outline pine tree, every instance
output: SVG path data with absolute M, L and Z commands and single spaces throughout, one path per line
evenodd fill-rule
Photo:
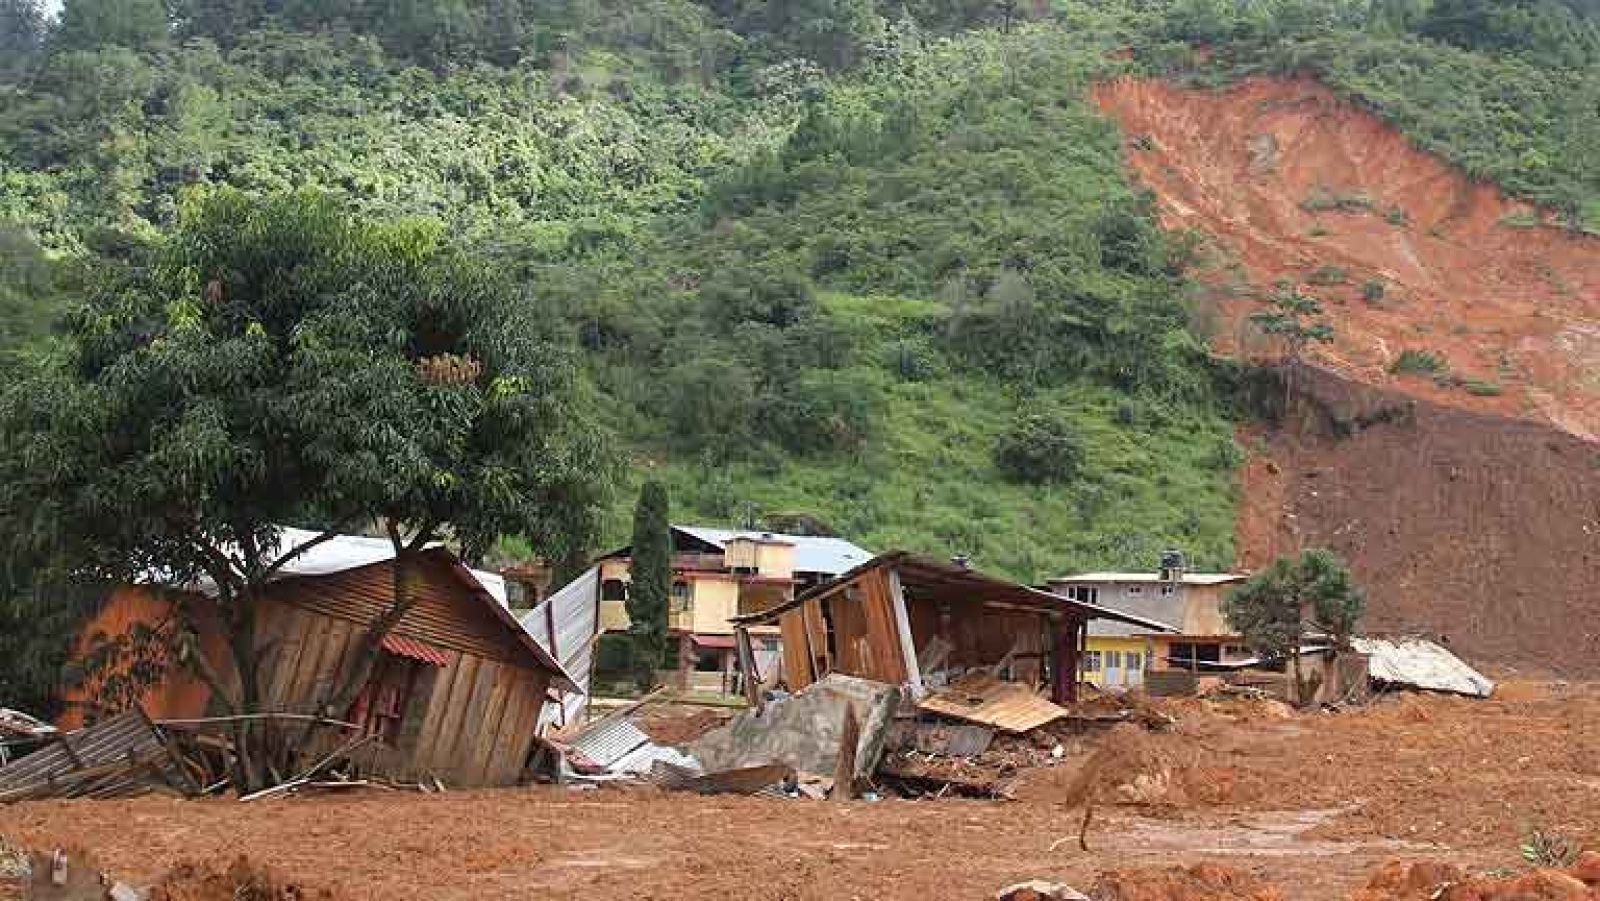
M 630 624 L 635 674 L 641 690 L 648 690 L 654 682 L 654 672 L 662 660 L 667 640 L 667 605 L 671 581 L 671 556 L 668 495 L 662 482 L 651 479 L 644 483 L 635 509 L 631 556 L 631 583 L 626 603 Z

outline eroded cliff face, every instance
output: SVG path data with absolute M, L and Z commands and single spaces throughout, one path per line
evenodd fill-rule
M 1094 100 L 1121 124 L 1127 138 L 1127 158 L 1138 179 L 1156 194 L 1163 223 L 1170 229 L 1191 229 L 1210 237 L 1200 280 L 1208 285 L 1215 349 L 1254 357 L 1274 351 L 1246 322 L 1279 280 L 1288 280 L 1321 299 L 1336 340 L 1311 352 L 1314 360 L 1355 380 L 1458 407 L 1544 421 L 1591 441 L 1600 435 L 1600 241 L 1548 224 L 1546 216 L 1417 149 L 1391 126 L 1312 81 L 1259 78 L 1218 91 L 1195 90 L 1153 80 L 1120 80 L 1098 86 Z M 1427 352 L 1449 362 L 1448 377 L 1391 374 L 1393 362 L 1406 350 Z
M 1244 469 L 1237 535 L 1241 565 L 1259 568 L 1278 554 L 1314 546 L 1329 547 L 1347 560 L 1369 596 L 1368 630 L 1419 630 L 1444 637 L 1452 647 L 1475 661 L 1570 675 L 1594 675 L 1600 663 L 1600 447 L 1543 424 L 1451 407 L 1352 382 L 1338 374 L 1302 366 L 1294 376 L 1294 398 L 1275 426 L 1252 429 L 1244 441 L 1253 450 Z
M 1248 320 L 1284 281 L 1320 299 L 1336 340 L 1310 350 L 1288 380 L 1286 410 L 1240 433 L 1250 453 L 1243 469 L 1236 537 L 1241 567 L 1259 568 L 1277 555 L 1321 545 L 1342 554 L 1369 593 L 1368 629 L 1432 632 L 1476 662 L 1576 674 L 1600 672 L 1600 327 L 1600 241 L 1558 228 L 1547 216 L 1417 150 L 1391 126 L 1312 81 L 1261 78 L 1209 92 L 1151 80 L 1121 80 L 1097 86 L 1094 98 L 1126 131 L 1128 165 L 1156 197 L 1164 226 L 1201 235 L 1199 315 L 1209 323 L 1215 351 L 1262 361 L 1281 353 Z M 1439 373 L 1396 373 L 1393 363 L 1406 350 L 1427 353 L 1449 365 Z

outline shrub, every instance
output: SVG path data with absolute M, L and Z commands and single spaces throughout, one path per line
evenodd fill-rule
M 1386 291 L 1385 283 L 1378 279 L 1368 279 L 1362 283 L 1361 292 L 1362 299 L 1368 303 L 1375 304 L 1384 298 Z
M 1301 203 L 1301 207 L 1309 212 L 1337 211 L 1348 212 L 1358 212 L 1371 209 L 1373 202 L 1369 196 L 1361 192 L 1338 192 L 1321 185 L 1313 189 Z
M 1390 368 L 1391 373 L 1398 374 L 1429 375 L 1437 375 L 1448 371 L 1448 363 L 1442 354 L 1423 350 L 1408 349 L 1401 352 Z
M 1405 226 L 1409 224 L 1409 217 L 1405 210 L 1398 206 L 1392 206 L 1385 212 L 1385 218 L 1388 223 L 1397 226 Z
M 1464 389 L 1471 395 L 1485 397 L 1499 396 L 1503 393 L 1503 389 L 1498 383 L 1468 377 L 1463 383 Z
M 1307 282 L 1313 285 L 1324 286 L 1340 285 L 1346 283 L 1348 279 L 1347 270 L 1342 267 L 1334 265 L 1323 265 L 1312 271 L 1307 277 Z
M 1071 422 L 1059 414 L 1048 412 L 1020 413 L 998 439 L 994 454 L 995 464 L 1007 478 L 1013 481 L 1031 484 L 1055 483 L 1071 481 L 1077 476 L 1084 463 L 1083 446 Z
M 919 382 L 928 380 L 936 374 L 936 362 L 933 349 L 924 341 L 913 339 L 905 339 L 892 342 L 885 348 L 885 365 L 901 379 L 910 382 Z

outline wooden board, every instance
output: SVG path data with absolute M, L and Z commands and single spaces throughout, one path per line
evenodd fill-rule
M 867 630 L 867 638 L 870 649 L 870 671 L 861 675 L 893 686 L 908 681 L 908 671 L 902 649 L 899 628 L 896 620 L 888 569 L 881 568 L 859 577 L 861 593 L 860 603 Z
M 808 634 L 805 626 L 803 610 L 798 608 L 782 614 L 780 618 L 781 648 L 785 681 L 791 691 L 797 691 L 815 682 Z
M 1011 733 L 1022 733 L 1036 729 L 1068 714 L 1067 710 L 1037 695 L 1025 685 L 1003 682 L 991 676 L 980 674 L 968 674 L 950 686 L 930 695 L 918 704 L 919 710 L 992 727 Z

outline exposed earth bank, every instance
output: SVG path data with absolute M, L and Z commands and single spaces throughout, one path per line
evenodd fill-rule
M 1281 278 L 1320 298 L 1337 335 L 1332 345 L 1314 351 L 1321 362 L 1353 378 L 1455 406 L 1541 420 L 1591 440 L 1600 434 L 1600 240 L 1568 232 L 1534 209 L 1416 149 L 1396 129 L 1312 80 L 1251 78 L 1219 91 L 1195 90 L 1156 80 L 1124 79 L 1099 85 L 1093 98 L 1125 130 L 1129 166 L 1156 193 L 1164 226 L 1197 230 L 1216 240 L 1206 279 L 1213 289 L 1214 343 L 1219 351 L 1252 354 L 1268 350 L 1244 323 Z M 1405 350 L 1432 355 L 1449 369 L 1395 376 L 1390 369 Z
M 1236 535 L 1240 566 L 1253 568 L 1306 546 L 1327 546 L 1344 556 L 1370 594 L 1368 629 L 1431 632 L 1480 665 L 1573 675 L 1600 673 L 1600 599 L 1590 575 L 1600 570 L 1600 328 L 1600 240 L 1561 229 L 1549 217 L 1415 148 L 1393 127 L 1312 80 L 1253 78 L 1213 92 L 1152 80 L 1124 79 L 1097 86 L 1095 101 L 1122 124 L 1130 168 L 1156 196 L 1164 226 L 1205 235 L 1197 273 L 1207 293 L 1196 302 L 1218 352 L 1257 360 L 1282 352 L 1248 323 L 1283 280 L 1320 299 L 1336 339 L 1311 349 L 1291 384 L 1296 397 L 1280 427 L 1249 430 Z

